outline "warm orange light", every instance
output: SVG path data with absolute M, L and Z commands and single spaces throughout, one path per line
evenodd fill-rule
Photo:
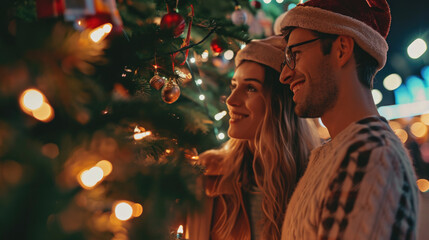
M 418 179 L 417 181 L 417 185 L 420 191 L 423 192 L 427 192 L 429 189 L 429 181 L 425 179 Z
M 37 109 L 32 111 L 33 117 L 43 122 L 47 122 L 51 121 L 54 117 L 54 113 L 53 109 L 48 103 L 44 102 L 40 105 L 42 106 Z
M 114 208 L 115 217 L 122 221 L 125 221 L 131 218 L 133 214 L 133 209 L 131 205 L 127 202 L 126 201 L 122 201 L 117 204 L 116 204 Z
M 412 134 L 418 138 L 424 137 L 426 135 L 427 131 L 427 126 L 421 122 L 416 122 L 412 124 L 410 128 Z
M 78 179 L 81 186 L 87 189 L 94 187 L 96 184 L 102 180 L 104 175 L 103 171 L 100 167 L 96 166 L 88 170 L 83 171 L 79 174 Z
M 135 133 L 134 135 L 134 139 L 136 140 L 140 140 L 152 134 L 152 132 L 150 131 L 144 131 L 146 132 Z
M 92 41 L 96 43 L 102 40 L 111 32 L 112 28 L 112 24 L 108 23 L 105 24 L 100 26 L 94 29 L 90 32 L 90 37 Z
M 96 167 L 98 167 L 102 169 L 103 173 L 103 177 L 105 177 L 109 175 L 112 171 L 113 168 L 111 163 L 110 162 L 106 160 L 101 160 L 103 161 L 99 161 L 96 165 Z
M 142 212 L 143 214 L 143 209 L 142 205 L 138 203 L 134 203 L 132 206 L 133 213 L 132 214 L 133 217 L 137 217 L 141 216 Z
M 428 113 L 421 115 L 421 120 L 424 124 L 429 125 L 429 113 Z
M 394 130 L 401 128 L 401 124 L 399 122 L 395 121 L 389 121 L 389 125 L 393 131 Z
M 402 129 L 397 129 L 393 131 L 395 132 L 395 133 L 401 141 L 403 143 L 405 143 L 407 141 L 408 137 L 408 135 L 406 131 Z
M 21 94 L 20 99 L 20 105 L 24 112 L 30 112 L 37 109 L 41 107 L 44 101 L 44 96 L 39 90 L 35 89 L 27 89 Z
M 183 231 L 184 233 L 183 229 L 183 225 L 180 225 L 177 231 L 177 233 L 176 237 L 177 235 L 176 239 L 182 239 L 183 235 Z

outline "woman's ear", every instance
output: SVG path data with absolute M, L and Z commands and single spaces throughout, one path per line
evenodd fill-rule
M 352 58 L 354 50 L 354 45 L 355 43 L 352 37 L 341 35 L 336 39 L 337 40 L 333 43 L 336 45 L 335 51 L 336 50 L 335 54 L 338 61 L 339 66 L 342 67 Z

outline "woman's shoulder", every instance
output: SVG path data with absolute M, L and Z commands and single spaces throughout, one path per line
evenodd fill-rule
M 205 167 L 205 175 L 212 176 L 217 175 L 221 175 L 221 171 L 225 154 L 224 150 L 218 149 L 211 149 L 213 150 L 208 150 L 200 154 L 198 164 L 199 164 Z

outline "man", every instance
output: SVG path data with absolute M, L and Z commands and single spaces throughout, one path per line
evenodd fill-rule
M 288 84 L 294 93 L 295 111 L 301 117 L 315 118 L 320 117 L 329 130 L 332 140 L 312 152 L 307 170 L 298 185 L 289 203 L 282 229 L 282 239 L 406 239 L 415 239 L 418 204 L 418 196 L 414 173 L 410 159 L 402 144 L 390 128 L 385 119 L 379 116 L 371 95 L 372 83 L 375 73 L 383 67 L 386 61 L 388 45 L 385 39 L 389 31 L 391 18 L 389 6 L 385 0 L 310 0 L 289 11 L 284 17 L 281 24 L 287 43 L 284 66 L 280 79 L 282 83 Z

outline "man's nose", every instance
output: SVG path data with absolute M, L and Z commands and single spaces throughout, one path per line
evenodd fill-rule
M 295 70 L 291 70 L 288 66 L 284 66 L 286 67 L 283 67 L 282 72 L 281 72 L 279 81 L 283 84 L 290 84 L 292 80 L 295 73 Z

